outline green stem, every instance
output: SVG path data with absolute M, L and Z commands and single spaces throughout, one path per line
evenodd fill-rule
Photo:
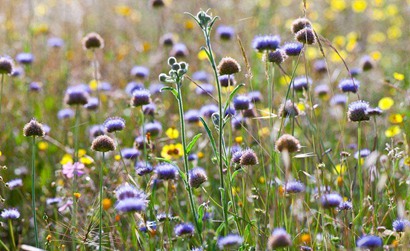
M 16 246 L 14 234 L 13 229 L 12 222 L 10 218 L 8 221 L 9 225 L 9 229 L 11 237 L 12 244 L 13 250 L 16 250 Z
M 224 182 L 223 165 L 223 116 L 224 118 L 222 103 L 222 95 L 221 90 L 216 63 L 214 58 L 211 44 L 210 39 L 210 34 L 208 30 L 203 31 L 205 37 L 208 54 L 208 58 L 212 67 L 216 81 L 218 96 L 219 119 L 218 124 L 219 141 L 218 143 L 219 147 L 218 152 L 219 157 L 218 159 L 220 178 L 220 185 L 221 201 L 223 208 L 223 215 L 225 227 L 224 226 L 225 236 L 228 232 L 228 225 L 229 227 L 228 218 L 228 209 L 226 201 L 226 194 Z
M 72 250 L 75 251 L 76 249 L 76 237 L 75 232 L 77 228 L 76 226 L 77 208 L 77 199 L 74 195 L 77 191 L 78 181 L 78 179 L 76 171 L 75 169 L 74 173 L 72 191 L 73 201 L 72 220 L 71 232 L 72 244 Z M 79 126 L 80 108 L 78 104 L 76 107 L 75 117 L 74 136 L 74 164 L 78 161 L 79 157 L 78 156 L 78 142 Z
M 184 166 L 186 176 L 188 179 L 189 173 L 189 168 L 188 157 L 186 140 L 185 131 L 184 110 L 183 103 L 181 88 L 182 82 L 178 81 L 177 85 L 178 99 L 179 114 L 180 118 L 181 135 L 181 139 L 183 148 L 183 152 Z M 192 188 L 187 180 L 185 183 L 188 192 L 190 204 L 192 211 L 195 224 L 195 225 L 197 229 L 201 244 L 203 243 L 202 236 L 202 230 L 200 226 L 199 227 L 198 216 L 196 210 L 195 204 L 192 193 Z
M 4 248 L 4 250 L 9 251 L 9 249 L 1 239 L 0 240 L 1 247 L 2 245 Z
M 35 161 L 36 153 L 35 136 L 33 136 L 32 139 L 32 183 L 31 190 L 32 188 L 32 211 L 34 222 L 35 239 L 36 247 L 39 248 L 38 232 L 36 215 L 36 211 L 35 192 Z
M 102 249 L 102 209 L 103 191 L 103 170 L 105 166 L 105 154 L 103 151 L 102 156 L 102 164 L 100 168 L 99 177 L 99 191 L 100 195 L 99 206 L 99 251 L 103 250 Z
M 2 102 L 3 90 L 4 78 L 4 74 L 2 74 L 1 79 L 0 95 L 0 114 L 1 116 L 2 106 Z
M 363 175 L 361 165 L 361 123 L 359 120 L 358 125 L 358 160 L 357 164 L 358 170 L 357 169 L 359 179 L 360 181 L 360 192 L 359 199 L 360 197 L 359 203 L 362 203 L 364 194 L 363 193 L 363 185 L 364 187 L 363 180 Z M 360 206 L 359 208 L 361 208 Z

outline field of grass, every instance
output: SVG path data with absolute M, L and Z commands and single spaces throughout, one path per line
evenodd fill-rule
M 0 0 L 0 82 L 0 250 L 355 250 L 410 250 L 410 123 L 410 7 L 410 0 L 256 0 L 252 1 L 182 0 L 59 0 Z

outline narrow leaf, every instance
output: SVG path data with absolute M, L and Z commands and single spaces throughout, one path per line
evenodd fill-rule
M 192 142 L 189 142 L 186 149 L 187 153 L 185 154 L 189 154 L 191 151 L 193 147 L 196 143 L 198 139 L 202 136 L 202 133 L 197 133 L 199 134 L 195 135 L 191 141 Z

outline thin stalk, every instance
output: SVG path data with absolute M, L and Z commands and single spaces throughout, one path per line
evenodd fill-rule
M 359 199 L 360 197 L 359 203 L 362 203 L 363 201 L 363 195 L 364 197 L 363 190 L 363 175 L 361 165 L 361 123 L 359 120 L 358 125 L 358 162 L 357 161 L 358 172 L 357 170 L 359 177 L 358 175 L 360 182 L 360 194 Z M 361 208 L 360 206 L 359 208 Z
M 218 102 L 219 116 L 218 127 L 219 139 L 218 143 L 219 147 L 218 152 L 219 157 L 218 160 L 220 176 L 220 183 L 221 201 L 223 208 L 223 215 L 225 226 L 224 228 L 225 232 L 225 236 L 228 232 L 228 209 L 226 199 L 226 194 L 224 182 L 223 165 L 223 124 L 223 114 L 222 99 L 222 95 L 221 88 L 219 80 L 217 68 L 215 60 L 213 56 L 213 52 L 210 40 L 210 35 L 208 31 L 204 30 L 203 32 L 205 37 L 207 50 L 208 50 L 208 58 L 212 67 L 216 81 L 218 96 Z
M 16 250 L 16 246 L 14 234 L 13 229 L 12 223 L 11 219 L 8 220 L 10 235 L 11 235 L 11 239 L 13 250 Z
M 0 238 L 0 243 L 2 247 L 3 245 L 4 250 L 9 251 L 9 249 L 1 239 Z
M 189 173 L 189 169 L 188 156 L 186 147 L 187 147 L 185 135 L 185 129 L 184 112 L 182 95 L 181 88 L 182 82 L 177 82 L 178 102 L 180 120 L 181 134 L 181 139 L 183 148 L 183 152 L 184 166 L 186 177 L 188 178 Z M 188 192 L 190 204 L 192 211 L 195 224 L 195 225 L 197 229 L 201 244 L 203 243 L 202 236 L 202 230 L 199 225 L 198 218 L 192 193 L 192 188 L 189 183 L 190 182 L 186 181 L 186 188 Z
M 102 249 L 102 213 L 103 213 L 102 209 L 103 191 L 103 170 L 105 166 L 105 154 L 103 151 L 102 156 L 102 165 L 100 166 L 99 179 L 99 191 L 100 195 L 99 205 L 99 251 L 103 250 Z
M 76 226 L 77 222 L 76 223 L 77 207 L 77 199 L 74 195 L 77 191 L 78 181 L 78 177 L 75 169 L 74 173 L 72 191 L 73 201 L 72 220 L 71 232 L 72 242 L 72 250 L 75 251 L 76 249 L 76 237 L 75 232 L 77 228 Z M 79 124 L 79 120 L 80 112 L 79 110 L 80 108 L 78 104 L 76 107 L 75 117 L 74 136 L 74 162 L 75 164 L 78 160 L 78 144 Z
M 0 114 L 1 116 L 2 106 L 2 100 L 3 92 L 4 78 L 4 74 L 2 74 L 1 79 L 0 95 Z
M 35 161 L 36 153 L 35 136 L 33 136 L 32 139 L 32 183 L 31 190 L 32 188 L 32 211 L 34 222 L 35 239 L 36 247 L 39 248 L 38 229 L 37 225 L 36 212 L 35 192 Z

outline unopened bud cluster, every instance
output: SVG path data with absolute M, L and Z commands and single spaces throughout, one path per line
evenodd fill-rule
M 176 83 L 180 82 L 185 74 L 187 73 L 188 69 L 188 65 L 187 63 L 182 61 L 178 63 L 176 58 L 172 57 L 168 58 L 168 63 L 171 68 L 171 69 L 168 74 L 162 73 L 159 75 L 159 79 L 161 82 L 168 83 Z

